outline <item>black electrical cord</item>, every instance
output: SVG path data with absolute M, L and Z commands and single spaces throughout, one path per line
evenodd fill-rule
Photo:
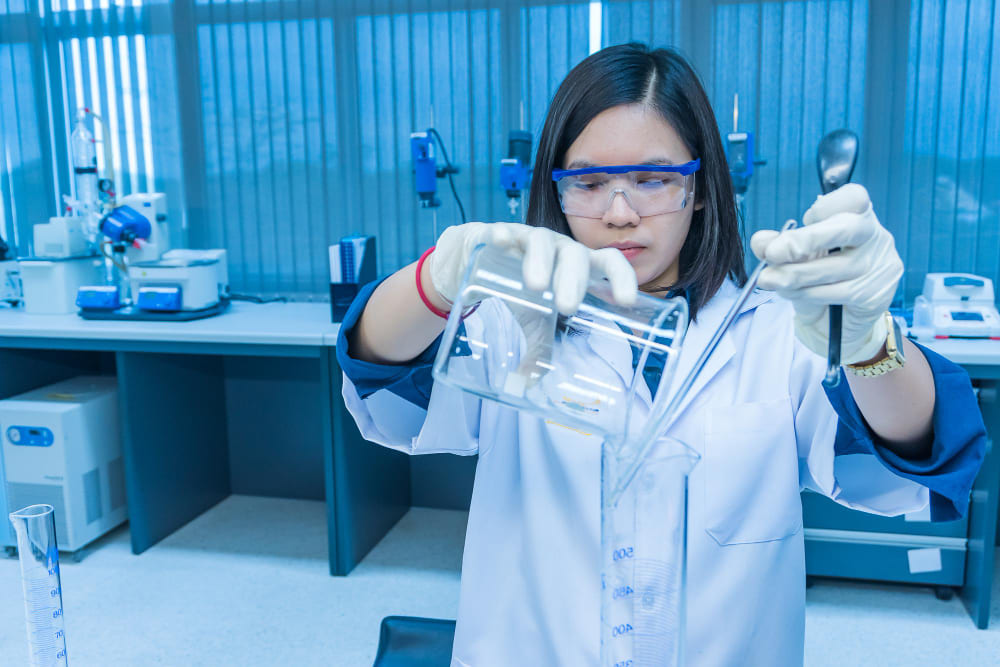
M 288 302 L 288 298 L 284 296 L 280 296 L 271 298 L 266 298 L 253 295 L 231 294 L 228 298 L 233 301 L 245 301 L 258 304 L 276 303 L 277 302 L 283 303 Z
M 441 148 L 443 159 L 444 157 L 450 187 L 459 209 L 462 223 L 465 223 L 467 220 L 463 205 L 460 199 L 452 175 L 458 171 L 452 164 L 449 158 L 442 138 L 436 129 L 430 127 L 429 131 L 435 136 Z

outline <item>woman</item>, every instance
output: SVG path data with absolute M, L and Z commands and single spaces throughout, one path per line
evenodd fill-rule
M 363 290 L 343 323 L 337 353 L 345 373 L 344 398 L 365 438 L 413 454 L 439 452 L 479 455 L 466 541 L 453 665 L 590 665 L 598 661 L 600 634 L 599 440 L 432 383 L 429 368 L 471 250 L 480 242 L 494 242 L 524 253 L 524 281 L 535 289 L 551 285 L 561 312 L 572 313 L 582 299 L 591 267 L 606 274 L 617 300 L 628 303 L 639 289 L 649 294 L 684 293 L 693 317 L 681 355 L 679 373 L 699 355 L 746 279 L 737 212 L 720 136 L 706 95 L 690 66 L 673 52 L 629 45 L 608 48 L 587 58 L 567 76 L 552 101 L 539 144 L 526 225 L 469 223 L 447 229 L 422 260 Z M 754 293 L 703 371 L 670 434 L 702 454 L 690 477 L 687 655 L 693 665 L 800 665 L 803 656 L 805 580 L 800 488 L 812 488 L 847 506 L 892 516 L 930 506 L 935 519 L 955 519 L 966 510 L 969 489 L 983 455 L 985 436 L 967 376 L 957 366 L 900 338 L 885 315 L 903 268 L 889 233 L 879 224 L 863 187 L 852 185 L 820 198 L 804 215 L 804 227 L 784 233 L 760 232 L 751 240 L 755 254 L 770 261 L 759 285 L 778 291 Z M 824 391 L 827 310 L 830 303 L 844 304 L 843 360 L 856 369 L 835 390 Z M 500 337 L 505 312 L 487 299 L 464 325 Z M 902 355 L 886 353 L 892 335 L 902 346 Z M 970 419 L 942 419 L 960 409 Z

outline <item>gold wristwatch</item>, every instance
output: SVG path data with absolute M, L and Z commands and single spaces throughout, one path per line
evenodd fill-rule
M 845 365 L 855 375 L 866 377 L 873 377 L 881 375 L 904 366 L 905 360 L 902 350 L 902 337 L 899 325 L 888 311 L 883 315 L 888 332 L 885 344 L 887 357 L 873 363 L 865 365 Z

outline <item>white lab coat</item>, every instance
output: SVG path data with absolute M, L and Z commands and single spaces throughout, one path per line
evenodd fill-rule
M 803 661 L 805 573 L 800 489 L 808 487 L 850 507 L 891 516 L 924 508 L 930 499 L 926 488 L 888 472 L 872 455 L 833 456 L 837 417 L 821 386 L 826 360 L 805 349 L 794 336 L 791 305 L 767 292 L 755 292 L 721 342 L 689 394 L 686 406 L 670 433 L 702 455 L 690 476 L 687 654 L 689 665 L 797 665 Z M 346 377 L 343 396 L 365 439 L 411 454 L 448 452 L 463 455 L 479 454 L 466 538 L 453 666 L 483 667 L 519 665 L 596 666 L 600 642 L 600 440 L 435 383 L 427 412 L 385 390 L 362 400 Z M 674 385 L 692 365 L 739 292 L 728 280 L 688 329 Z M 488 301 L 466 321 L 467 328 L 503 333 L 502 310 Z

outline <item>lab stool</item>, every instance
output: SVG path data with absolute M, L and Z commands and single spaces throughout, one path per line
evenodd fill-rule
M 377 653 L 373 667 L 449 667 L 451 658 L 456 622 L 452 620 L 435 619 L 401 616 L 389 616 L 382 619 Z

